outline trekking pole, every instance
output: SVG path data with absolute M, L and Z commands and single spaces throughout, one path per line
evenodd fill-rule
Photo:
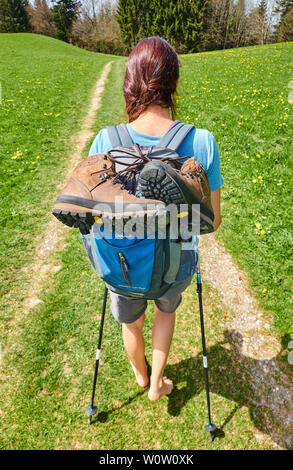
M 208 367 L 206 348 L 205 340 L 204 319 L 203 315 L 202 294 L 202 287 L 200 274 L 200 270 L 199 257 L 197 253 L 197 290 L 199 301 L 200 320 L 201 328 L 202 345 L 203 351 L 203 363 L 205 380 L 206 394 L 207 399 L 208 417 L 208 423 L 205 427 L 205 430 L 209 432 L 211 441 L 213 441 L 213 433 L 216 429 L 216 425 L 211 422 L 211 416 L 210 401 L 209 390 Z
M 92 416 L 94 416 L 97 412 L 97 408 L 94 404 L 94 400 L 97 380 L 98 371 L 100 354 L 101 348 L 103 329 L 105 314 L 107 298 L 108 290 L 106 286 L 105 287 L 103 304 L 102 315 L 100 325 L 99 338 L 98 342 L 98 346 L 96 354 L 95 370 L 94 374 L 93 387 L 92 393 L 91 404 L 86 409 L 86 413 L 89 417 L 89 424 L 91 424 L 92 420 Z

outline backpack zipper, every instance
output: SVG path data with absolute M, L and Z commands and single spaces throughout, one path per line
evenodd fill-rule
M 130 286 L 130 280 L 128 275 L 129 267 L 129 266 L 125 257 L 123 253 L 122 252 L 118 252 L 118 254 L 121 270 L 124 278 L 128 285 L 129 284 Z

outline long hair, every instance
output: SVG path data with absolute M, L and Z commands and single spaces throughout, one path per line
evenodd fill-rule
M 177 81 L 179 77 L 179 64 L 177 54 L 167 41 L 157 36 L 142 39 L 133 49 L 128 58 L 127 66 L 124 81 L 123 90 L 129 122 L 135 120 L 151 104 L 156 104 L 171 109 L 172 117 L 174 120 L 176 111 L 176 103 L 174 95 L 176 90 Z

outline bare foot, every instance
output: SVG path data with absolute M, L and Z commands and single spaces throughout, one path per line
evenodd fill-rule
M 172 392 L 173 388 L 173 382 L 169 379 L 167 377 L 163 377 L 163 378 L 159 387 L 160 388 L 153 389 L 152 385 L 149 391 L 148 396 L 151 401 L 155 401 L 159 399 L 164 395 L 168 395 Z
M 136 380 L 139 386 L 144 387 L 145 387 L 148 385 L 149 381 L 147 374 L 147 367 L 145 364 L 145 374 L 141 374 L 136 368 L 132 362 L 130 360 L 130 363 L 136 377 Z

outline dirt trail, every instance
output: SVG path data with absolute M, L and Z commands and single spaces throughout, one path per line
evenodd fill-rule
M 57 247 L 61 245 L 66 235 L 68 228 L 62 224 L 53 216 L 52 216 L 42 240 L 37 251 L 35 263 L 29 267 L 30 274 L 32 272 L 30 293 L 23 303 L 24 311 L 27 312 L 33 307 L 42 301 L 38 297 L 41 291 L 45 281 L 47 272 L 57 272 L 62 266 L 55 266 L 47 262 L 49 254 Z M 112 62 L 109 62 L 104 68 L 100 78 L 96 83 L 90 103 L 88 112 L 79 131 L 71 137 L 70 145 L 74 150 L 68 163 L 68 173 L 63 180 L 65 181 L 72 171 L 74 167 L 78 164 L 81 159 L 83 149 L 88 140 L 92 138 L 94 134 L 91 128 L 94 122 L 96 112 L 99 108 L 101 104 L 101 98 L 106 80 L 111 69 Z M 64 186 L 63 183 L 60 188 Z
M 201 265 L 203 278 L 214 290 L 218 292 L 225 310 L 230 311 L 229 320 L 219 326 L 229 332 L 230 340 L 238 360 L 248 373 L 254 390 L 252 406 L 262 414 L 262 425 L 275 443 L 284 448 L 293 448 L 293 393 L 292 380 L 281 370 L 280 363 L 281 345 L 270 331 L 273 325 L 273 316 L 261 310 L 249 287 L 247 276 L 234 263 L 231 256 L 224 248 L 212 235 L 203 236 L 200 243 Z

